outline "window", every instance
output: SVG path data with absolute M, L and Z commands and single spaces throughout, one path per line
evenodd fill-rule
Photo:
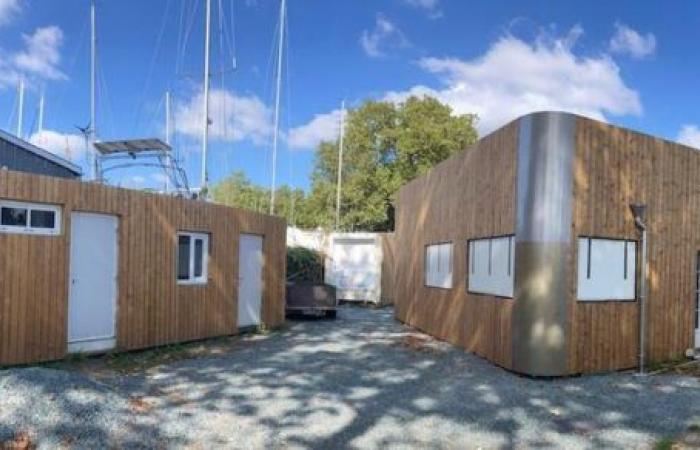
M 11 233 L 49 235 L 56 235 L 60 234 L 60 221 L 61 208 L 56 205 L 46 205 L 0 200 L 0 232 Z
M 452 243 L 445 243 L 426 246 L 425 263 L 425 282 L 426 286 L 443 288 L 447 289 L 452 288 L 452 257 L 453 259 Z
M 207 281 L 207 268 L 209 245 L 209 235 L 201 233 L 179 233 L 177 250 L 178 254 L 177 269 L 177 279 L 179 284 L 205 284 Z
M 513 297 L 514 285 L 514 237 L 509 235 L 504 237 L 476 239 L 468 241 L 468 292 L 486 294 L 503 297 Z
M 636 241 L 608 239 L 578 238 L 578 299 L 591 301 L 610 300 L 635 300 L 636 261 Z

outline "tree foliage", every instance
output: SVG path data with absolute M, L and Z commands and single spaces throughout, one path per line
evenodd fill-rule
M 431 97 L 411 97 L 402 103 L 367 101 L 357 109 L 348 111 L 344 141 L 340 229 L 348 230 L 385 231 L 393 229 L 393 201 L 396 193 L 401 186 L 455 153 L 468 147 L 477 140 L 474 115 L 455 115 L 450 107 Z M 283 186 L 276 193 L 276 213 L 287 218 L 288 222 L 303 228 L 333 227 L 335 223 L 336 188 L 338 171 L 339 141 L 321 141 L 317 150 L 311 182 L 311 189 L 307 196 L 302 190 Z M 216 185 L 211 193 L 217 202 L 264 212 L 269 211 L 269 190 L 252 184 L 242 173 L 238 172 Z
M 270 190 L 254 184 L 247 178 L 243 172 L 235 172 L 214 186 L 211 193 L 212 198 L 215 202 L 251 210 L 262 213 L 268 213 L 270 206 Z M 316 225 L 308 220 L 305 208 L 306 199 L 302 189 L 293 189 L 288 186 L 282 186 L 276 190 L 275 201 L 275 214 L 283 217 L 291 224 L 304 228 L 312 228 Z
M 304 282 L 309 282 L 321 285 L 324 281 L 324 267 L 323 256 L 317 251 L 302 247 L 288 247 L 286 256 L 287 262 L 287 281 Z
M 425 172 L 453 154 L 466 148 L 477 140 L 477 133 L 474 126 L 476 118 L 472 115 L 454 115 L 451 108 L 435 99 L 412 97 L 401 103 L 367 101 L 357 109 L 349 111 L 344 144 L 342 184 L 342 198 L 340 228 L 346 230 L 384 231 L 393 229 L 393 213 L 392 204 L 395 194 L 402 185 Z M 313 209 L 313 220 L 321 226 L 330 226 L 334 224 L 335 192 L 338 168 L 338 142 L 321 142 L 318 149 L 312 179 L 312 188 L 307 204 Z

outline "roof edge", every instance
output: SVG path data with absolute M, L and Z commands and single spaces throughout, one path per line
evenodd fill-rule
M 0 130 L 0 138 L 5 140 L 15 145 L 63 167 L 69 170 L 77 175 L 82 176 L 83 174 L 81 167 L 47 150 L 41 148 L 29 142 L 3 130 Z

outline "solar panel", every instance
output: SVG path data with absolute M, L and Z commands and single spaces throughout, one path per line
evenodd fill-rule
M 171 146 L 157 138 L 150 138 L 146 139 L 137 139 L 95 142 L 94 145 L 95 149 L 101 154 L 106 156 L 121 153 L 127 153 L 132 154 L 136 153 L 156 151 L 167 152 L 171 151 Z

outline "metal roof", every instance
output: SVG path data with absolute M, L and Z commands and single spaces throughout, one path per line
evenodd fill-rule
M 95 149 L 101 154 L 106 156 L 118 153 L 127 153 L 132 154 L 141 152 L 158 151 L 167 152 L 171 151 L 171 146 L 157 138 L 149 138 L 145 139 L 135 139 L 125 140 L 105 141 L 95 142 L 94 145 Z
M 40 157 L 59 165 L 80 176 L 82 175 L 82 169 L 77 165 L 47 150 L 41 148 L 10 133 L 0 130 L 0 139 L 4 140 L 24 150 L 35 154 Z

